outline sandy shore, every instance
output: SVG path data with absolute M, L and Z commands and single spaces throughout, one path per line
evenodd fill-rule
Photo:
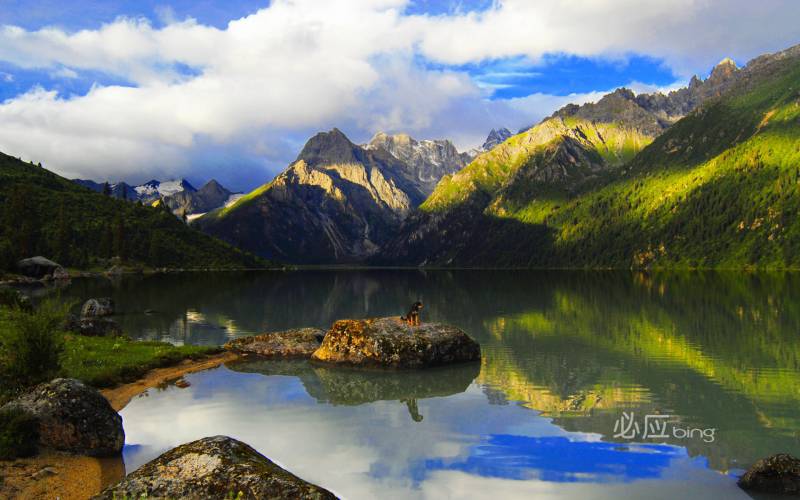
M 119 481 L 126 475 L 125 466 L 121 456 L 101 459 L 51 451 L 46 451 L 35 457 L 10 461 L 0 461 L 0 499 L 84 500 L 100 492 L 106 487 Z M 150 388 L 170 383 L 187 374 L 213 368 L 238 358 L 237 353 L 225 352 L 198 360 L 186 360 L 176 365 L 152 370 L 137 381 L 101 391 L 116 411 L 120 411 L 134 398 Z
M 151 370 L 142 378 L 134 382 L 101 391 L 104 397 L 108 400 L 115 411 L 120 411 L 135 397 L 141 394 L 147 389 L 165 384 L 178 379 L 184 375 L 216 367 L 224 363 L 238 359 L 238 355 L 228 351 L 199 360 L 186 360 L 173 366 Z

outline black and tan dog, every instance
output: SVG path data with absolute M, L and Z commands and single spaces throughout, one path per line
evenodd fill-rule
M 424 307 L 422 302 L 418 301 L 411 305 L 411 307 L 407 315 L 401 317 L 401 320 L 412 326 L 416 326 L 420 325 L 420 317 L 419 319 L 420 312 Z

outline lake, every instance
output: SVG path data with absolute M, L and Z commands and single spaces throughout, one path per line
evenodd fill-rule
M 426 304 L 422 320 L 448 322 L 461 328 L 482 344 L 482 362 L 413 372 L 364 371 L 318 367 L 304 362 L 246 361 L 187 376 L 191 387 L 152 389 L 122 410 L 127 438 L 124 457 L 128 472 L 178 444 L 219 433 L 241 439 L 295 474 L 347 498 L 750 498 L 735 485 L 736 476 L 756 460 L 777 452 L 800 453 L 800 276 L 792 274 L 481 271 L 324 270 L 281 272 L 183 274 L 76 280 L 60 293 L 67 298 L 114 296 L 124 330 L 133 337 L 216 346 L 238 336 L 304 326 L 328 327 L 335 319 L 401 315 L 417 298 Z

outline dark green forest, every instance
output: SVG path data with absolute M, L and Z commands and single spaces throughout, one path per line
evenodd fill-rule
M 37 255 L 45 256 L 67 267 L 85 269 L 107 266 L 110 260 L 133 266 L 179 268 L 265 268 L 269 263 L 189 227 L 164 208 L 152 207 L 121 200 L 84 188 L 33 163 L 26 163 L 0 152 L 0 270 L 13 271 L 18 260 Z

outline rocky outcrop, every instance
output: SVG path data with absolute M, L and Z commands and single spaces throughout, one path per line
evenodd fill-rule
M 387 134 L 379 131 L 364 148 L 370 150 L 384 150 L 405 164 L 405 173 L 408 180 L 416 185 L 427 196 L 432 193 L 436 185 L 443 176 L 453 174 L 465 166 L 470 158 L 458 152 L 455 146 L 448 140 L 423 140 L 419 141 L 406 134 Z
M 202 439 L 172 449 L 130 474 L 121 482 L 108 488 L 93 498 L 98 499 L 133 498 L 173 498 L 190 499 L 233 498 L 256 499 L 274 498 L 287 499 L 332 499 L 337 498 L 329 491 L 304 481 L 278 466 L 246 444 L 226 436 L 216 436 Z
M 410 326 L 397 318 L 380 318 L 360 320 L 340 320 L 335 323 L 325 336 L 321 346 L 312 356 L 313 360 L 329 363 L 371 367 L 410 368 L 422 368 L 460 362 L 475 361 L 480 359 L 480 345 L 458 328 L 448 325 L 436 323 L 424 323 L 419 326 Z
M 365 149 L 352 143 L 340 130 L 317 134 L 308 141 L 296 160 L 272 181 L 246 195 L 228 207 L 211 212 L 193 222 L 196 227 L 244 249 L 273 260 L 292 263 L 321 264 L 357 262 L 375 253 L 380 244 L 392 236 L 406 215 L 423 201 L 425 193 L 403 162 L 382 149 Z
M 21 396 L 5 405 L 2 410 L 21 410 L 38 420 L 39 446 L 90 456 L 106 456 L 120 453 L 125 440 L 121 417 L 114 411 L 106 399 L 95 389 L 87 386 L 75 379 L 56 379 L 50 382 L 41 384 L 28 393 Z
M 63 277 L 65 272 L 60 265 L 42 256 L 37 256 L 21 260 L 17 264 L 17 268 L 20 273 L 25 276 L 38 279 L 57 276 Z
M 95 318 L 113 315 L 114 313 L 114 304 L 113 299 L 105 297 L 106 298 L 93 298 L 86 301 L 81 308 L 81 318 Z
M 168 196 L 164 197 L 164 201 L 173 213 L 177 215 L 189 215 L 206 213 L 217 208 L 222 207 L 230 200 L 234 193 L 225 188 L 217 180 L 212 179 L 196 191 L 192 190 L 184 190 Z
M 800 496 L 800 459 L 787 454 L 778 454 L 758 461 L 739 479 L 738 485 L 745 490 L 766 493 Z
M 225 344 L 224 348 L 240 353 L 253 354 L 264 357 L 277 358 L 309 358 L 320 347 L 326 331 L 315 328 L 302 328 L 239 338 Z
M 65 331 L 86 336 L 122 336 L 122 331 L 118 323 L 110 318 L 98 317 L 86 317 L 80 318 L 74 315 L 69 315 L 66 320 L 64 326 Z
M 492 129 L 485 140 L 480 149 L 483 151 L 489 151 L 509 138 L 513 135 L 507 128 L 502 127 L 498 129 Z

